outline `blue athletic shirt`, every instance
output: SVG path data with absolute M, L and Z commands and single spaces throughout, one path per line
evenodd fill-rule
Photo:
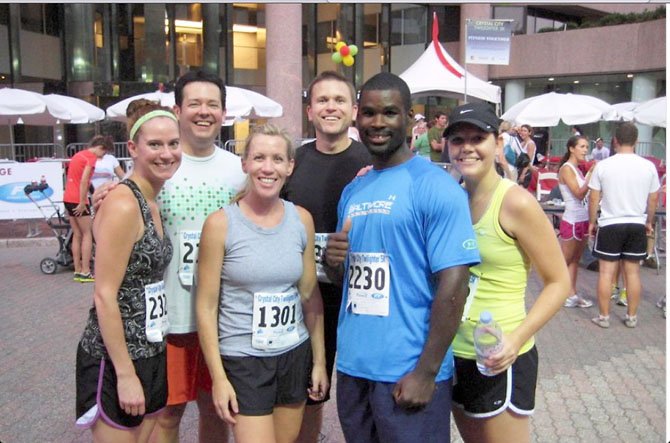
M 480 262 L 465 191 L 442 169 L 417 156 L 400 165 L 382 170 L 371 170 L 365 175 L 356 179 L 344 189 L 338 207 L 338 232 L 347 218 L 352 218 L 352 227 L 349 233 L 349 255 L 346 262 L 342 304 L 339 318 L 337 349 L 337 369 L 348 375 L 383 382 L 395 382 L 414 369 L 428 337 L 431 307 L 437 286 L 436 273 L 447 268 L 463 265 L 472 266 Z M 366 278 L 374 285 L 390 280 L 388 316 L 354 314 L 349 301 L 349 279 L 359 287 L 366 284 Z M 360 272 L 351 270 L 352 253 L 381 253 L 388 255 L 390 279 L 385 281 L 383 273 L 373 272 L 358 279 Z M 445 381 L 453 376 L 453 355 L 450 347 L 435 381 Z

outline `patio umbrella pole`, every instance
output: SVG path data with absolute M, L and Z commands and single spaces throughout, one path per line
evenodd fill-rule
M 12 160 L 15 161 L 16 159 L 15 149 L 14 142 L 14 135 L 13 126 L 10 121 L 9 125 L 8 123 L 9 128 L 10 140 L 10 144 L 12 156 Z

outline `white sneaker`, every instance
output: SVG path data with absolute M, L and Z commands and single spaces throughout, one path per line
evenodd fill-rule
M 594 305 L 592 301 L 583 298 L 576 294 L 575 294 L 566 299 L 564 303 L 564 307 L 573 307 L 588 308 Z
M 629 328 L 634 328 L 636 327 L 638 322 L 637 315 L 633 316 L 628 316 L 630 315 L 626 314 L 624 320 L 625 325 Z
M 579 297 L 575 294 L 566 299 L 564 303 L 564 307 L 576 307 L 579 300 Z

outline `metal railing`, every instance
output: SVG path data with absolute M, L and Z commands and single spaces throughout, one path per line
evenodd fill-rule
M 128 151 L 126 142 L 114 142 L 114 150 L 113 155 L 118 158 L 126 158 L 130 157 Z M 76 153 L 83 149 L 87 146 L 87 143 L 71 143 L 66 146 L 66 153 L 68 158 L 72 157 Z
M 221 148 L 232 153 L 237 154 L 237 150 L 236 149 L 238 144 L 242 144 L 245 140 L 237 140 L 232 139 L 228 140 L 221 146 L 219 141 L 217 141 L 217 146 L 221 147 Z
M 63 159 L 68 159 L 78 152 L 86 147 L 88 143 L 70 143 L 64 148 L 61 144 L 47 143 L 16 143 L 14 144 L 0 144 L 0 160 L 22 162 L 33 161 L 46 158 Z M 126 142 L 115 142 L 113 155 L 120 160 L 130 158 Z M 228 140 L 221 145 L 220 141 L 216 142 L 217 146 L 233 153 L 236 153 L 236 143 L 243 143 L 243 140 Z
M 21 162 L 31 161 L 42 158 L 55 158 L 62 157 L 64 151 L 62 145 L 51 143 L 17 143 L 13 144 L 0 144 L 0 159 L 11 160 Z

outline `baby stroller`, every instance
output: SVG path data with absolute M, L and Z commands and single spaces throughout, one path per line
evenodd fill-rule
M 40 212 L 44 217 L 48 225 L 53 231 L 59 243 L 59 248 L 55 258 L 47 257 L 41 260 L 40 265 L 40 270 L 46 274 L 55 274 L 59 266 L 68 267 L 72 265 L 73 259 L 71 251 L 72 237 L 72 229 L 64 211 L 62 212 L 59 206 L 50 197 L 51 193 L 46 191 L 50 189 L 45 179 L 44 178 L 38 183 L 34 181 L 24 187 L 24 192 L 29 199 L 36 205 Z M 48 204 L 39 203 L 44 201 Z M 36 197 L 36 193 L 40 198 Z

